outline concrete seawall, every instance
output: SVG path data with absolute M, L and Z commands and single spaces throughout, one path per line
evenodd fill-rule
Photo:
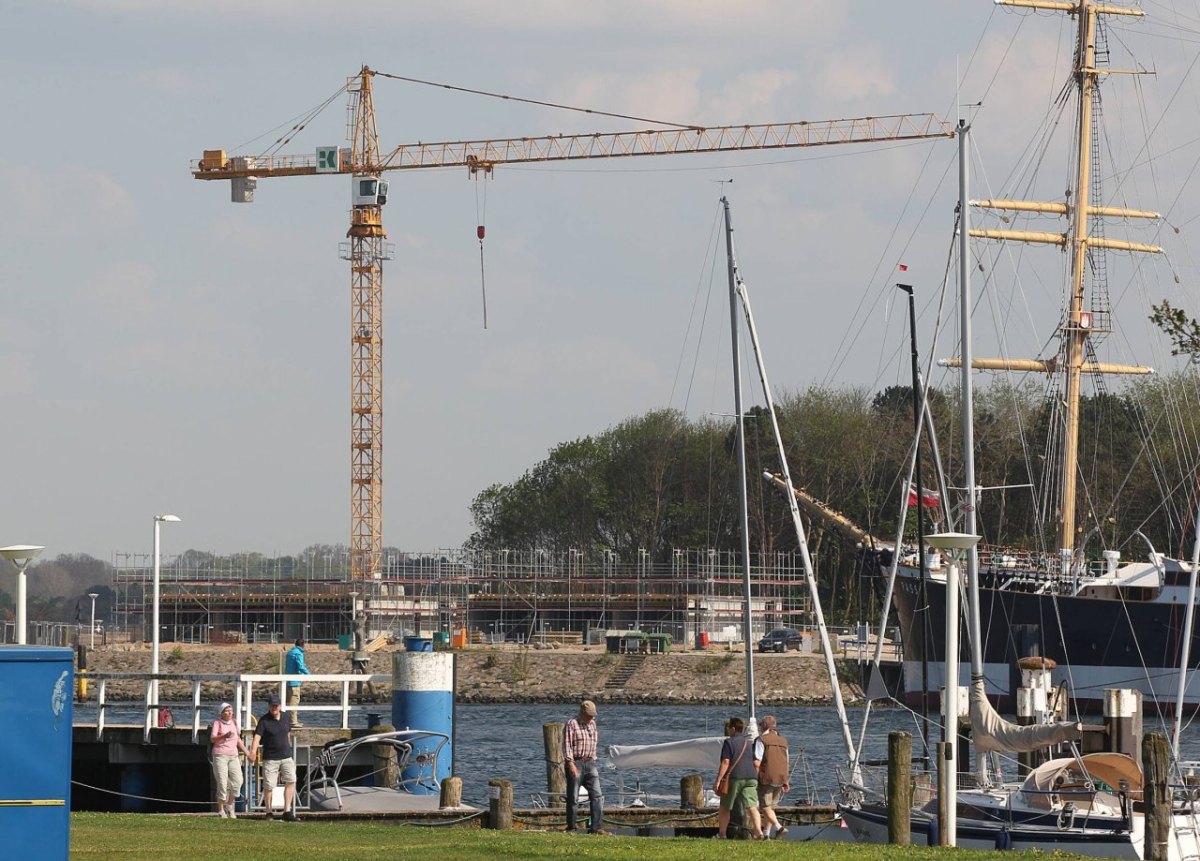
M 704 651 L 683 650 L 664 655 L 627 656 L 605 653 L 601 647 L 571 647 L 551 649 L 507 646 L 471 648 L 457 652 L 457 701 L 465 703 L 540 702 L 574 702 L 585 695 L 599 702 L 661 704 L 730 704 L 744 701 L 745 653 L 714 647 Z M 830 703 L 831 691 L 823 659 L 817 654 L 754 655 L 757 702 L 766 705 Z M 164 644 L 159 655 L 163 673 L 280 673 L 284 646 L 201 646 Z M 101 647 L 90 654 L 89 670 L 112 672 L 149 672 L 150 650 L 146 644 Z M 306 650 L 308 666 L 313 673 L 349 673 L 350 653 L 325 645 L 310 645 Z M 855 670 L 842 673 L 842 695 L 848 704 L 862 700 Z M 391 672 L 390 649 L 373 653 L 367 671 L 386 674 Z M 334 697 L 334 691 L 310 682 L 303 695 L 312 701 Z M 109 699 L 135 696 L 114 681 L 108 688 Z M 176 692 L 170 683 L 163 683 L 165 698 L 190 696 L 181 685 Z M 205 696 L 224 697 L 232 694 L 215 686 Z M 380 698 L 390 702 L 390 689 L 379 691 Z

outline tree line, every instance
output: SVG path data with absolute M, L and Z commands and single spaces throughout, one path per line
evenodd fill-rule
M 709 418 L 691 419 L 674 410 L 656 410 L 626 420 L 602 432 L 559 444 L 516 480 L 486 487 L 471 503 L 474 531 L 466 545 L 476 550 L 525 549 L 612 551 L 628 559 L 644 548 L 656 561 L 667 562 L 675 548 L 708 547 L 735 551 L 741 547 L 734 424 Z M 1081 515 L 1075 545 L 1091 557 L 1115 548 L 1131 559 L 1147 550 L 1139 531 L 1159 552 L 1189 556 L 1200 441 L 1197 376 L 1190 372 L 1137 382 L 1120 394 L 1099 391 L 1082 402 L 1079 488 Z M 851 387 L 816 387 L 780 398 L 777 415 L 794 483 L 890 544 L 899 523 L 914 429 L 911 388 L 896 386 L 877 392 Z M 974 400 L 977 486 L 990 488 L 981 492 L 976 521 L 985 542 L 1055 553 L 1058 480 L 1053 449 L 1061 441 L 1061 396 L 1030 383 L 1018 385 L 997 382 L 977 390 Z M 785 498 L 758 476 L 780 471 L 768 415 L 758 406 L 745 415 L 751 553 L 760 554 L 794 550 L 798 545 Z M 878 573 L 859 548 L 826 522 L 805 518 L 809 548 L 818 561 L 818 580 L 826 612 L 839 623 L 869 617 L 877 611 L 863 580 Z M 957 390 L 930 390 L 929 405 L 948 486 L 962 488 L 961 409 Z M 929 438 L 920 447 L 925 488 L 936 485 Z M 947 527 L 941 508 L 926 511 L 941 521 L 928 523 L 925 531 Z M 908 516 L 905 534 L 915 535 L 915 516 Z M 961 503 L 962 492 L 950 492 L 952 506 Z

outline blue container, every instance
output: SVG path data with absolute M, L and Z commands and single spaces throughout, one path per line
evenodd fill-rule
M 433 642 L 431 638 L 424 638 L 417 636 L 409 636 L 404 638 L 405 650 L 411 652 L 433 652 Z
M 70 786 L 72 759 L 72 696 L 75 683 L 72 649 L 19 646 L 0 646 L 0 728 L 0 762 L 4 763 L 5 775 L 0 784 L 0 842 L 5 857 L 67 861 L 69 856 Z
M 427 653 L 410 651 L 393 653 L 393 668 L 392 724 L 398 730 L 410 729 L 443 733 L 451 739 L 440 751 L 435 770 L 424 755 L 432 754 L 440 746 L 437 739 L 415 742 L 409 766 L 401 770 L 400 779 L 402 787 L 417 795 L 438 795 L 440 782 L 451 776 L 453 760 L 454 678 L 455 654 L 446 652 L 432 653 L 431 649 L 425 649 Z

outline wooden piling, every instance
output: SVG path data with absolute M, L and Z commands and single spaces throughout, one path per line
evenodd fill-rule
M 393 788 L 398 786 L 400 777 L 396 747 L 390 744 L 375 744 L 370 746 L 374 761 L 373 770 L 376 774 L 376 785 Z M 386 723 L 375 728 L 374 732 L 380 733 L 393 732 L 394 728 Z
M 489 812 L 488 827 L 493 830 L 511 830 L 513 826 L 513 785 L 510 780 L 502 779 L 492 779 L 488 781 L 489 791 Z
M 681 807 L 685 809 L 701 809 L 704 805 L 704 777 L 699 774 L 689 774 L 680 779 L 680 791 Z
M 912 737 L 908 732 L 889 732 L 888 743 L 888 777 L 887 794 L 888 816 L 888 842 L 893 845 L 908 846 L 911 842 L 912 776 Z
M 1145 733 L 1142 742 L 1142 760 L 1144 780 L 1145 825 L 1144 838 L 1144 858 L 1148 861 L 1166 861 L 1168 854 L 1171 819 L 1172 796 L 1168 780 L 1169 770 L 1169 750 L 1166 736 L 1161 733 Z
M 442 809 L 451 808 L 457 808 L 461 806 L 462 786 L 462 781 L 461 777 L 455 776 L 450 776 L 441 782 L 439 807 Z
M 957 778 L 947 767 L 947 746 L 951 743 L 939 741 L 936 746 L 938 793 L 937 809 L 938 825 L 938 845 L 942 847 L 950 846 L 951 836 L 947 827 L 949 818 L 948 795 L 949 781 Z
M 564 754 L 564 724 L 552 722 L 543 725 L 543 737 L 549 806 L 565 808 L 565 796 L 566 788 Z

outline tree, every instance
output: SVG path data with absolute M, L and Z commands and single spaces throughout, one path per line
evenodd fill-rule
M 1165 300 L 1157 305 L 1152 305 L 1152 313 L 1149 319 L 1163 331 L 1173 341 L 1172 355 L 1186 355 L 1193 361 L 1200 360 L 1200 323 L 1189 317 L 1180 309 L 1174 308 Z

